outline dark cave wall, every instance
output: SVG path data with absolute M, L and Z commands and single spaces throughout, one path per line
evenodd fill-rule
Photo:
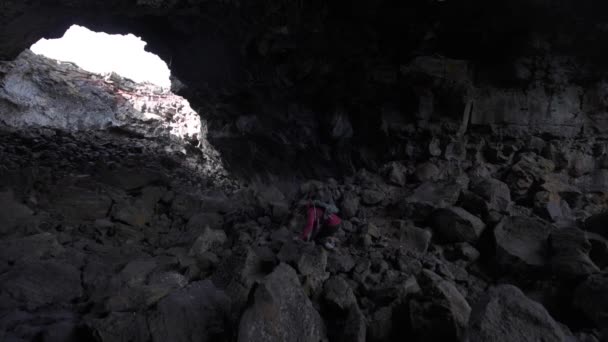
M 155 0 L 121 1 L 37 1 L 27 2 L 5 1 L 0 6 L 0 59 L 11 59 L 41 37 L 58 37 L 73 23 L 109 33 L 135 33 L 148 42 L 148 48 L 169 63 L 174 76 L 186 86 L 178 90 L 209 120 L 210 140 L 223 154 L 229 168 L 245 176 L 252 172 L 291 173 L 295 169 L 309 176 L 333 175 L 361 166 L 375 167 L 384 159 L 409 158 L 404 145 L 411 132 L 410 123 L 453 121 L 459 123 L 468 102 L 473 102 L 470 123 L 487 126 L 515 135 L 535 132 L 571 136 L 584 132 L 605 133 L 606 86 L 603 82 L 606 68 L 601 47 L 607 44 L 607 26 L 601 14 L 607 5 L 597 1 L 514 1 L 495 3 L 476 1 L 330 1 L 271 1 L 244 3 L 237 1 Z M 458 133 L 453 129 L 438 134 Z

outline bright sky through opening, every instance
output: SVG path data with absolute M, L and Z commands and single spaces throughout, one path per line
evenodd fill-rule
M 96 73 L 105 73 L 113 71 L 120 75 L 131 79 L 137 82 L 150 82 L 163 87 L 170 87 L 170 72 L 165 62 L 155 55 L 144 50 L 146 43 L 139 38 L 131 34 L 127 35 L 112 35 L 90 31 L 86 28 L 74 25 L 68 29 L 62 38 L 49 40 L 42 39 L 30 48 L 34 53 L 43 55 L 53 59 L 72 62 L 84 69 Z

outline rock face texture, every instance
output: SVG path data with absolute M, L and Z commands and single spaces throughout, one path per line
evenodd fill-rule
M 605 58 L 597 53 L 606 43 L 602 7 L 574 1 L 517 1 L 489 5 L 480 1 L 415 1 L 397 5 L 385 2 L 193 1 L 1 1 L 0 7 L 0 115 L 0 340 L 13 341 L 513 341 L 607 341 L 608 263 L 608 146 L 605 123 Z M 191 115 L 171 106 L 172 95 L 110 75 L 105 77 L 82 72 L 79 68 L 38 57 L 22 50 L 41 36 L 58 36 L 73 22 L 112 33 L 139 33 L 166 61 L 171 61 L 175 90 L 187 96 L 208 123 L 193 130 L 177 118 Z M 296 239 L 306 221 L 301 209 L 313 196 L 337 204 L 342 223 L 335 233 L 335 248 L 321 240 L 306 242 Z M 143 110 L 142 97 L 159 95 L 155 108 Z M 213 144 L 223 159 L 206 149 Z

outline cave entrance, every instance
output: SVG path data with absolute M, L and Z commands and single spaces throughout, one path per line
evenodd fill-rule
M 46 65 L 45 70 L 59 77 L 59 85 L 54 89 L 44 90 L 42 96 L 50 95 L 44 105 L 53 104 L 54 99 L 69 96 L 74 91 L 80 91 L 85 104 L 78 104 L 61 110 L 49 120 L 38 120 L 19 115 L 17 121 L 21 120 L 64 129 L 79 130 L 114 128 L 125 128 L 156 137 L 163 136 L 184 141 L 200 147 L 205 142 L 206 124 L 191 107 L 187 100 L 171 92 L 170 69 L 160 57 L 144 50 L 146 42 L 132 34 L 116 35 L 92 31 L 84 27 L 72 25 L 60 39 L 43 39 L 34 44 L 30 50 L 35 54 L 31 65 Z M 67 90 L 63 91 L 61 86 L 68 84 Z M 33 73 L 40 72 L 38 67 Z M 79 102 L 76 95 L 74 102 Z
M 132 34 L 124 35 L 112 35 L 101 32 L 95 32 L 81 26 L 73 25 L 66 32 L 62 38 L 56 39 L 42 39 L 31 47 L 32 52 L 57 60 L 75 63 L 83 69 L 91 72 L 101 74 L 113 72 L 139 83 L 148 82 L 164 88 L 170 88 L 170 70 L 164 61 L 152 53 L 145 51 L 146 42 Z

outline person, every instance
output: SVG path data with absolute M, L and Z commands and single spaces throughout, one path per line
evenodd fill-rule
M 306 205 L 306 210 L 307 218 L 305 227 L 300 235 L 300 239 L 306 241 L 312 241 L 312 240 L 323 243 L 324 246 L 329 249 L 335 249 L 336 245 L 336 242 L 333 236 L 338 232 L 342 220 L 337 214 L 338 210 L 334 205 L 319 201 L 309 201 Z

